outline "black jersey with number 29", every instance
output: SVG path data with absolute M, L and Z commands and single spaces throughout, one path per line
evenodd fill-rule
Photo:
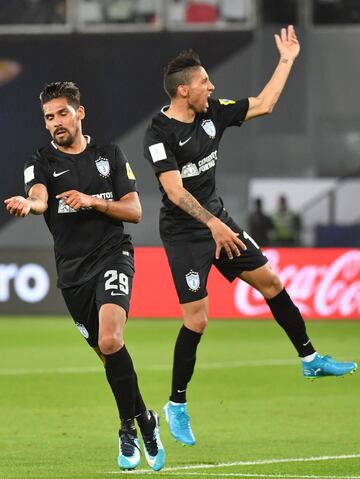
M 88 146 L 82 153 L 73 155 L 64 153 L 58 150 L 53 142 L 49 145 L 37 151 L 25 165 L 24 176 L 26 194 L 34 184 L 44 184 L 48 191 L 48 208 L 44 215 L 46 223 L 54 239 L 54 246 L 58 277 L 58 287 L 63 288 L 84 283 L 118 258 L 122 254 L 132 254 L 133 249 L 130 236 L 124 233 L 124 224 L 90 208 L 74 209 L 68 206 L 63 199 L 57 199 L 56 195 L 69 190 L 75 190 L 88 195 L 97 196 L 108 201 L 116 201 L 130 192 L 136 191 L 136 182 L 130 166 L 120 148 L 113 144 L 98 146 L 88 137 Z

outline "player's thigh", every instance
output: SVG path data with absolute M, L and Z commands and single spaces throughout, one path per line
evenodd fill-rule
M 164 245 L 175 286 L 180 303 L 183 304 L 201 300 L 207 296 L 207 291 L 206 286 L 209 272 L 215 256 L 215 244 L 213 239 L 196 239 L 189 241 L 182 241 L 164 242 Z
M 132 256 L 122 256 L 119 260 L 103 269 L 98 276 L 96 291 L 96 303 L 99 313 L 101 313 L 101 320 L 106 321 L 110 324 L 117 321 L 121 323 L 127 318 L 130 306 L 134 274 L 134 261 Z
M 235 232 L 239 234 L 239 238 L 246 246 L 247 250 L 241 250 L 241 253 L 239 257 L 235 256 L 233 259 L 229 259 L 225 251 L 222 251 L 219 259 L 214 261 L 215 266 L 223 276 L 231 282 L 237 278 L 242 276 L 243 273 L 249 271 L 253 271 L 265 265 L 268 261 L 265 255 L 255 241 L 230 218 L 226 224 Z
M 125 255 L 114 264 L 104 268 L 98 276 L 96 292 L 96 303 L 99 313 L 99 324 L 98 341 L 101 351 L 107 354 L 114 352 L 122 347 L 124 343 L 124 330 L 129 310 L 131 297 L 134 273 L 134 265 L 132 256 L 127 257 Z
M 61 291 L 70 314 L 71 315 L 76 326 L 79 330 L 90 346 L 94 348 L 98 346 L 98 312 L 96 304 L 96 293 L 97 277 L 95 276 L 85 283 L 77 286 L 62 289 Z

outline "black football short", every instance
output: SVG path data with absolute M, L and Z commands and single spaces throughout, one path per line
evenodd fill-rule
M 98 274 L 85 283 L 74 287 L 64 288 L 61 290 L 68 309 L 76 325 L 91 347 L 98 347 L 98 338 L 99 326 L 98 313 L 102 305 L 111 303 L 121 306 L 128 314 L 134 274 L 134 260 L 130 253 L 124 252 L 123 256 L 116 260 L 116 264 L 106 267 Z
M 231 282 L 240 275 L 243 271 L 252 271 L 266 264 L 268 260 L 253 239 L 230 218 L 226 223 L 232 230 L 239 233 L 239 239 L 247 245 L 247 251 L 241 250 L 241 255 L 230 260 L 223 248 L 220 257 L 217 261 L 215 255 L 216 248 L 215 241 L 210 237 L 197 237 L 195 233 L 193 238 L 189 240 L 177 241 L 164 241 L 164 245 L 178 296 L 181 304 L 199 300 L 207 296 L 207 291 L 206 286 L 209 272 L 213 264 L 225 278 Z

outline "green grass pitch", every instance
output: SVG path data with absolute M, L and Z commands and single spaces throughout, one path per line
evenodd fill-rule
M 143 456 L 138 472 L 124 473 L 116 467 L 118 422 L 115 404 L 98 359 L 68 318 L 0 318 L 0 479 L 105 479 L 123 476 L 137 478 L 150 474 L 158 477 L 199 479 L 216 477 L 345 479 L 360 478 L 360 373 L 342 378 L 324 378 L 311 382 L 303 378 L 296 353 L 280 328 L 272 321 L 211 321 L 199 347 L 197 368 L 188 391 L 189 410 L 197 443 L 193 448 L 181 446 L 170 437 L 166 423 L 162 421 L 161 433 L 167 454 L 166 469 L 158 473 L 150 473 Z M 126 332 L 126 343 L 135 363 L 143 396 L 148 406 L 160 412 L 169 394 L 173 345 L 181 323 L 177 320 L 141 320 L 130 318 Z M 307 321 L 308 332 L 319 352 L 341 359 L 360 360 L 360 321 Z

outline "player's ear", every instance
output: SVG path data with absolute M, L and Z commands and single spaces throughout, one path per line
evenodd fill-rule
M 188 93 L 188 85 L 184 84 L 180 85 L 179 84 L 177 91 L 179 96 L 183 98 L 187 97 Z
M 85 113 L 85 109 L 81 104 L 78 108 L 77 113 L 79 119 L 82 120 L 84 119 L 86 115 Z

